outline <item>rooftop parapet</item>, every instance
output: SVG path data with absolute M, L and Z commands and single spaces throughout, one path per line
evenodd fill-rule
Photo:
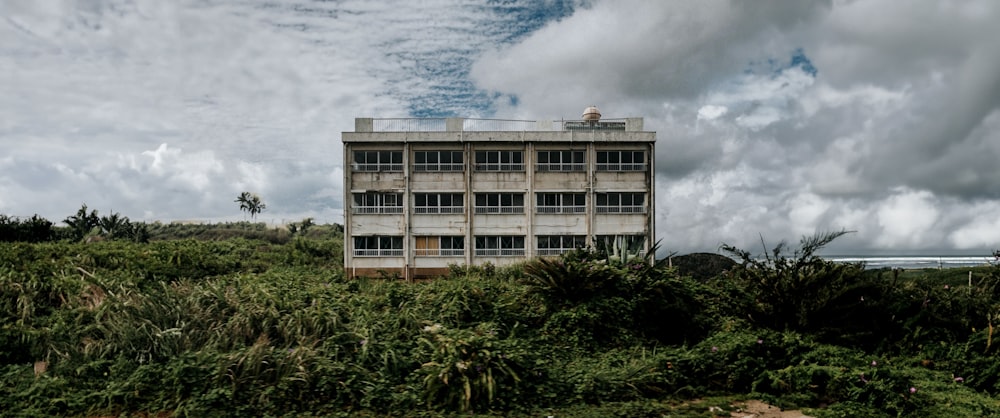
M 478 132 L 509 132 L 532 131 L 643 131 L 643 118 L 629 118 L 594 120 L 561 120 L 557 121 L 545 120 L 537 121 L 531 120 L 484 119 L 470 118 L 355 118 L 355 132 L 430 132 L 453 131 Z

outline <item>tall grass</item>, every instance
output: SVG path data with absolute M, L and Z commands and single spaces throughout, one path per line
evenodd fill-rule
M 260 240 L 194 241 L 0 244 L 0 406 L 0 416 L 85 416 L 161 414 L 179 416 L 501 414 L 535 416 L 542 414 L 669 415 L 681 410 L 667 401 L 722 395 L 762 398 L 785 407 L 814 407 L 814 416 L 943 416 L 989 416 L 999 414 L 1000 368 L 992 329 L 1000 320 L 995 284 L 1000 274 L 992 271 L 971 286 L 928 278 L 878 278 L 877 273 L 815 262 L 791 274 L 772 265 L 748 265 L 708 282 L 682 277 L 662 263 L 614 263 L 597 253 L 575 253 L 556 261 L 531 261 L 514 269 L 458 268 L 452 276 L 420 283 L 368 278 L 346 280 L 339 270 L 341 241 L 297 237 L 282 245 Z M 857 324 L 847 320 L 860 288 L 877 319 Z M 797 292 L 798 298 L 763 287 L 767 284 Z M 854 287 L 881 279 L 892 286 Z M 820 318 L 833 312 L 846 316 L 823 323 Z

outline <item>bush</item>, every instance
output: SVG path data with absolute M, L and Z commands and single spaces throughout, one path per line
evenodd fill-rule
M 721 248 L 742 260 L 742 265 L 735 268 L 724 278 L 733 281 L 735 285 L 721 290 L 732 292 L 723 297 L 744 303 L 738 309 L 744 318 L 756 325 L 778 331 L 791 330 L 815 335 L 822 341 L 869 348 L 881 339 L 885 330 L 891 326 L 892 314 L 885 309 L 892 303 L 890 283 L 866 275 L 862 264 L 832 262 L 815 255 L 817 251 L 847 231 L 814 235 L 802 239 L 800 248 L 788 256 L 784 252 L 784 243 L 778 245 L 762 258 L 754 257 L 748 252 L 726 245 Z

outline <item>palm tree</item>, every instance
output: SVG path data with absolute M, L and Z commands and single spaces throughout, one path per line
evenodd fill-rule
M 125 228 L 130 227 L 128 218 L 120 216 L 118 213 L 113 212 L 109 215 L 104 216 L 99 219 L 99 226 L 103 235 L 113 239 L 115 238 L 119 238 L 125 234 Z
M 87 204 L 83 204 L 76 214 L 66 218 L 63 222 L 70 226 L 75 239 L 80 240 L 94 228 L 99 226 L 100 220 L 95 209 L 87 213 Z
M 262 212 L 266 207 L 266 205 L 258 195 L 247 192 L 242 192 L 234 202 L 240 203 L 240 210 L 247 212 L 253 220 L 256 215 Z

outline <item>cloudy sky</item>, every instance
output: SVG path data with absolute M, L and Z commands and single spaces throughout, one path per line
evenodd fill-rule
M 835 242 L 828 251 L 844 253 L 942 253 L 987 254 L 1000 245 L 1000 46 L 1000 2 L 935 0 L 782 1 L 472 0 L 375 1 L 361 0 L 5 0 L 0 3 L 0 214 L 63 219 L 85 203 L 102 214 L 118 212 L 135 220 L 242 220 L 235 198 L 242 191 L 258 192 L 269 205 L 261 219 L 279 224 L 313 216 L 320 222 L 343 222 L 341 131 L 353 131 L 353 117 L 455 116 L 530 119 L 575 119 L 588 104 L 598 105 L 605 117 L 644 116 L 646 129 L 657 131 L 657 235 L 669 251 L 716 251 L 721 242 L 759 251 L 762 237 L 769 245 L 821 231 L 846 229 L 858 231 Z

